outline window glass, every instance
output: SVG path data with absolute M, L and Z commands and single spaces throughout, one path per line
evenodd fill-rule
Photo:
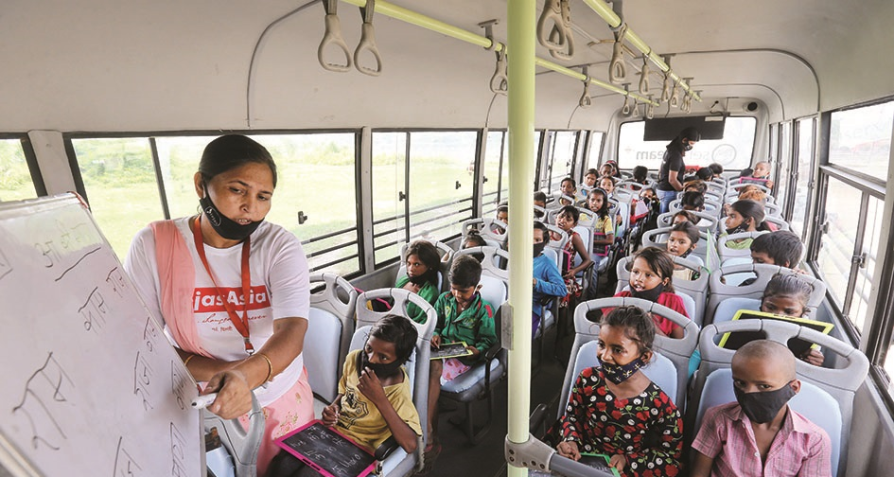
M 155 137 L 157 151 L 169 210 L 171 218 L 175 218 L 195 215 L 198 210 L 198 196 L 195 189 L 194 176 L 198 169 L 203 150 L 216 136 L 191 136 L 187 137 Z M 272 207 L 276 208 L 277 198 L 275 193 Z
M 823 235 L 817 261 L 822 275 L 832 296 L 841 307 L 844 302 L 847 291 L 852 258 L 855 244 L 862 196 L 861 192 L 834 178 L 829 178 L 825 208 L 828 227 L 828 232 Z
M 848 315 L 857 329 L 862 333 L 867 318 L 869 297 L 871 292 L 876 265 L 877 252 L 879 245 L 883 223 L 883 216 L 884 202 L 874 197 L 870 197 L 868 207 L 862 253 L 866 254 L 863 266 L 856 269 L 857 277 L 853 294 L 853 299 L 850 305 L 851 309 Z
M 587 165 L 584 171 L 591 168 L 598 168 L 599 162 L 599 155 L 601 150 L 604 137 L 604 133 L 600 132 L 591 132 L 590 137 L 589 157 L 585 160 Z
M 703 140 L 697 143 L 692 150 L 686 153 L 685 162 L 687 166 L 706 166 L 715 162 L 721 164 L 725 169 L 742 169 L 750 166 L 754 144 L 756 119 L 752 117 L 728 117 L 724 129 L 724 138 L 719 140 Z M 640 164 L 652 170 L 659 170 L 668 141 L 643 141 L 645 121 L 635 121 L 622 124 L 620 128 L 618 156 L 619 168 L 630 169 Z
M 791 228 L 793 232 L 805 238 L 805 220 L 809 210 L 809 185 L 812 172 L 812 165 L 814 154 L 814 130 L 815 120 L 811 118 L 799 120 L 799 140 L 797 145 L 799 153 L 795 171 L 796 177 L 796 186 L 794 192 L 795 197 L 792 212 Z
M 421 236 L 433 240 L 445 240 L 461 233 L 461 222 L 472 217 L 472 198 L 477 137 L 477 132 L 471 131 L 411 132 L 410 137 L 410 232 L 411 240 Z
M 792 132 L 792 122 L 787 122 L 781 125 L 781 139 L 780 143 L 781 149 L 778 154 L 779 168 L 779 173 L 777 177 L 773 177 L 775 181 L 776 192 L 775 197 L 775 203 L 783 207 L 786 202 L 786 195 L 788 191 L 788 183 L 790 175 L 790 165 L 792 161 L 792 150 L 791 146 Z M 771 150 L 771 154 L 777 153 Z
M 372 136 L 372 166 L 373 226 L 374 260 L 377 265 L 399 256 L 400 244 L 407 242 L 405 215 L 406 197 L 406 159 L 407 133 L 399 132 L 374 132 Z
M 887 177 L 892 126 L 894 119 L 894 102 L 885 103 L 846 111 L 833 112 L 831 116 L 831 127 L 829 153 L 829 162 L 873 176 L 884 181 Z
M 501 131 L 488 131 L 486 139 L 486 145 L 484 163 L 484 180 L 482 198 L 482 213 L 483 217 L 488 217 L 492 216 L 497 206 L 501 187 L 508 187 L 508 184 L 501 184 L 500 164 L 503 157 L 505 132 Z
M 11 201 L 36 198 L 37 194 L 28 166 L 21 140 L 17 139 L 0 139 L 0 201 Z
M 116 253 L 123 260 L 136 233 L 151 222 L 164 218 L 150 145 L 148 138 L 91 138 L 87 139 L 71 139 L 91 210 L 95 219 Z
M 558 131 L 553 134 L 552 155 L 550 164 L 551 170 L 549 185 L 551 191 L 558 191 L 562 179 L 571 175 L 574 156 L 577 132 L 571 131 Z

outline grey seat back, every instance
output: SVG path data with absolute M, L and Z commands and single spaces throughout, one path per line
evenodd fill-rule
M 731 245 L 738 241 L 749 239 L 753 239 L 768 232 L 764 231 L 756 231 L 752 232 L 741 232 L 719 237 L 717 243 L 718 254 L 723 265 L 727 259 L 741 257 L 751 257 L 751 252 L 750 247 L 738 248 L 732 248 Z
M 462 240 L 464 243 L 470 231 L 477 230 L 480 235 L 487 240 L 491 240 L 497 242 L 502 246 L 506 244 L 508 233 L 508 228 L 507 224 L 492 218 L 477 218 L 467 220 L 462 223 Z M 492 229 L 495 224 L 505 230 L 502 234 Z
M 552 248 L 556 250 L 562 250 L 566 245 L 569 239 L 568 233 L 553 224 L 545 223 L 544 224 L 550 233 L 549 241 L 547 247 Z M 561 238 L 555 239 L 551 236 L 554 234 L 558 235 Z
M 717 215 L 708 212 L 692 211 L 688 211 L 700 220 L 695 225 L 701 232 L 712 233 L 718 228 L 719 219 Z M 667 212 L 658 216 L 657 222 L 658 228 L 670 228 L 673 224 L 673 217 L 678 211 L 673 211 L 671 212 Z
M 710 271 L 719 267 L 719 258 L 717 254 L 716 245 L 714 234 L 703 230 L 700 234 L 700 238 L 695 249 L 691 252 L 690 256 L 700 257 L 705 267 Z M 642 241 L 644 247 L 651 246 L 666 249 L 666 244 L 672 227 L 660 227 L 644 233 Z
M 484 257 L 481 262 L 482 268 L 482 274 L 498 278 L 507 281 L 509 280 L 509 274 L 507 268 L 509 259 L 509 255 L 507 251 L 500 248 L 487 246 L 475 247 L 459 250 L 455 253 L 458 255 L 467 254 L 483 254 Z
M 576 308 L 574 314 L 575 338 L 572 348 L 572 357 L 583 344 L 598 338 L 600 324 L 589 321 L 586 316 L 590 310 L 599 310 L 621 306 L 632 305 L 664 317 L 682 327 L 685 335 L 682 339 L 677 339 L 656 335 L 653 349 L 659 352 L 673 363 L 677 373 L 677 389 L 676 396 L 671 396 L 680 409 L 684 408 L 688 377 L 688 369 L 690 357 L 696 348 L 699 328 L 695 323 L 682 315 L 668 308 L 649 301 L 629 297 L 624 298 L 614 297 L 586 301 L 579 304 Z M 573 381 L 577 376 L 570 376 L 574 371 L 571 361 L 565 375 L 565 382 Z M 567 401 L 567 393 L 564 397 L 563 403 Z
M 673 256 L 674 263 L 699 273 L 698 279 L 692 280 L 684 280 L 674 279 L 672 283 L 675 290 L 684 301 L 684 305 L 690 318 L 700 326 L 703 320 L 707 299 L 709 280 L 709 271 L 704 267 L 693 261 Z M 629 267 L 634 257 L 627 256 L 618 261 L 616 268 L 618 279 L 617 292 L 628 286 L 630 275 Z
M 354 330 L 354 311 L 358 293 L 348 281 L 334 273 L 321 273 L 317 272 L 310 275 L 310 312 L 308 329 L 305 336 L 303 352 L 306 367 L 308 371 L 308 380 L 314 393 L 327 403 L 331 403 L 337 395 L 337 384 Z
M 739 297 L 761 299 L 767 284 L 775 274 L 797 274 L 795 270 L 775 265 L 749 263 L 724 267 L 715 271 L 710 275 L 709 296 L 704 323 L 712 323 L 715 311 L 720 303 L 728 298 Z M 818 279 L 807 275 L 798 274 L 799 278 L 810 284 L 813 290 L 808 300 L 807 306 L 813 314 L 825 297 L 826 287 L 825 283 Z M 742 281 L 737 279 L 735 285 L 723 282 L 725 277 L 736 276 L 740 278 L 745 275 L 754 276 L 756 281 L 746 286 L 737 285 Z

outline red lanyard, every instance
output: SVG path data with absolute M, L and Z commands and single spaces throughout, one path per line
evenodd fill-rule
M 196 249 L 205 268 L 215 287 L 215 289 L 225 308 L 232 323 L 244 339 L 245 350 L 248 355 L 254 354 L 254 348 L 250 341 L 250 336 L 247 310 L 250 293 L 250 270 L 249 265 L 250 237 L 246 238 L 242 247 L 242 263 L 241 267 L 242 279 L 243 303 L 243 315 L 241 320 L 233 307 L 224 296 L 221 295 L 220 290 L 212 273 L 204 251 L 204 244 L 200 222 L 200 217 L 195 217 L 193 233 Z

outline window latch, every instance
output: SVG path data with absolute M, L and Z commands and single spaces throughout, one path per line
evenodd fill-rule
M 402 201 L 406 199 L 406 194 L 405 194 L 401 191 L 398 192 L 398 197 L 399 201 Z
M 455 181 L 455 189 L 457 189 L 461 188 L 461 183 L 459 181 Z
M 865 262 L 867 257 L 866 253 L 861 253 L 863 254 L 854 255 L 851 260 L 852 264 L 856 264 L 860 268 L 865 268 Z
M 483 183 L 484 183 L 488 182 L 488 178 L 485 176 L 483 176 Z
M 308 218 L 307 214 L 306 216 L 303 211 L 299 211 L 298 214 L 298 221 L 299 225 L 303 225 L 308 219 Z
M 828 220 L 821 225 L 820 229 L 823 234 L 828 234 L 829 232 L 829 228 L 830 226 Z

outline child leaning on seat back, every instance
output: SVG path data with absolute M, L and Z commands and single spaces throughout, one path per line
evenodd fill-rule
M 466 349 L 473 354 L 465 357 L 431 361 L 429 391 L 429 439 L 431 444 L 437 446 L 438 399 L 442 382 L 451 381 L 469 370 L 497 340 L 495 332 L 494 311 L 491 305 L 483 300 L 479 292 L 482 267 L 478 260 L 469 255 L 458 255 L 454 260 L 449 271 L 450 291 L 441 294 L 433 306 L 439 318 L 431 340 L 431 347 L 436 350 L 443 343 L 466 342 Z
M 557 448 L 559 455 L 578 461 L 582 452 L 603 454 L 610 457 L 609 464 L 622 475 L 631 477 L 680 475 L 683 443 L 681 415 L 671 399 L 640 370 L 654 359 L 652 349 L 655 333 L 655 327 L 647 312 L 634 306 L 621 306 L 601 317 L 597 353 L 601 365 L 581 370 L 571 391 L 564 415 L 549 429 L 546 440 Z
M 629 290 L 623 290 L 614 295 L 618 297 L 631 297 L 644 299 L 669 308 L 689 318 L 682 299 L 674 293 L 672 281 L 674 270 L 674 262 L 667 252 L 656 247 L 645 247 L 635 254 L 630 266 Z M 678 339 L 684 336 L 683 328 L 666 318 L 653 313 L 652 316 L 658 332 L 663 335 Z
M 667 252 L 674 256 L 685 259 L 697 246 L 698 241 L 700 237 L 700 233 L 697 227 L 688 221 L 684 221 L 672 227 L 666 244 Z M 697 271 L 675 263 L 673 276 L 675 279 L 692 280 L 697 279 L 699 275 Z
M 768 282 L 761 299 L 760 311 L 785 316 L 799 318 L 807 316 L 809 298 L 813 291 L 813 287 L 796 275 L 786 274 L 777 274 Z M 824 359 L 822 352 L 816 349 L 809 348 L 805 353 L 797 357 L 815 366 L 822 366 Z
M 694 450 L 690 477 L 743 476 L 747 477 L 768 475 L 771 468 L 773 476 L 831 476 L 831 440 L 824 430 L 790 408 L 788 401 L 800 391 L 801 385 L 795 371 L 795 360 L 790 350 L 782 344 L 766 340 L 756 340 L 746 344 L 736 351 L 731 363 L 733 384 L 736 402 L 715 406 L 706 411 L 696 438 L 692 445 Z

